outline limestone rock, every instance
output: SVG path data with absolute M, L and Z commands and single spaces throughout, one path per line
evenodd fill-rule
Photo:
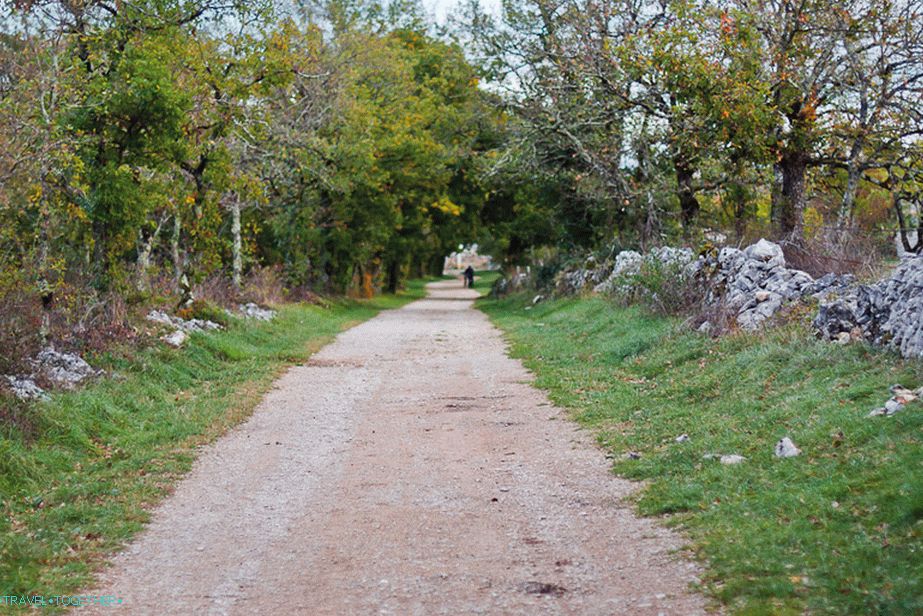
M 185 320 L 179 317 L 169 315 L 161 311 L 153 310 L 146 317 L 149 321 L 183 330 L 187 332 L 200 331 L 211 331 L 223 329 L 220 324 L 208 320 L 196 319 Z
M 777 244 L 761 238 L 758 242 L 748 247 L 744 251 L 748 258 L 767 263 L 774 267 L 785 267 L 785 258 L 781 247 Z
M 858 285 L 842 288 L 822 303 L 813 322 L 813 327 L 820 337 L 829 340 L 840 340 L 842 332 L 849 332 L 852 338 L 858 333 L 873 344 L 895 348 L 905 357 L 923 357 L 923 255 L 905 257 L 898 267 L 886 278 L 872 285 Z
M 170 334 L 166 335 L 161 338 L 165 343 L 175 348 L 181 348 L 188 338 L 188 334 L 184 330 L 178 329 Z
M 71 389 L 88 378 L 98 376 L 103 373 L 93 368 L 84 360 L 80 356 L 73 353 L 61 353 L 50 347 L 41 351 L 32 362 L 35 374 L 39 374 L 59 388 Z
M 239 306 L 239 310 L 244 317 L 264 321 L 270 321 L 274 319 L 277 313 L 274 310 L 262 308 L 258 305 L 254 303 L 247 303 Z
M 796 447 L 792 440 L 788 437 L 784 437 L 777 442 L 774 449 L 774 453 L 776 457 L 783 458 L 795 457 L 801 454 L 801 450 Z
M 33 379 L 27 377 L 5 376 L 10 388 L 15 396 L 21 400 L 40 400 L 47 399 L 47 395 L 43 389 L 37 385 Z

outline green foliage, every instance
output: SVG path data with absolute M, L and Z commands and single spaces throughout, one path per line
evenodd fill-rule
M 685 272 L 685 263 L 668 262 L 654 258 L 646 258 L 642 262 L 637 272 L 624 272 L 612 280 L 612 296 L 627 306 L 638 304 L 655 314 L 664 315 L 674 315 L 687 314 L 701 306 L 704 291 L 703 285 Z
M 408 274 L 435 273 L 451 246 L 475 239 L 485 192 L 480 185 L 481 159 L 492 146 L 481 135 L 497 130 L 498 114 L 491 108 L 459 46 L 431 37 L 422 21 L 374 3 L 331 3 L 319 14 L 303 20 L 281 19 L 265 4 L 149 0 L 118 6 L 89 3 L 61 11 L 61 21 L 42 21 L 41 11 L 30 3 L 17 4 L 17 17 L 36 28 L 11 29 L 0 42 L 0 62 L 11 67 L 0 98 L 0 114 L 12 121 L 12 130 L 0 127 L 0 174 L 5 180 L 0 196 L 0 257 L 6 265 L 25 265 L 47 279 L 53 262 L 66 277 L 89 276 L 98 291 L 144 291 L 157 267 L 194 281 L 234 268 L 235 280 L 250 266 L 283 266 L 290 285 L 342 291 L 385 285 L 395 289 Z M 324 19 L 335 26 L 333 33 L 322 30 Z
M 637 308 L 616 308 L 602 299 L 546 301 L 525 312 L 527 296 L 480 305 L 509 336 L 513 351 L 536 374 L 536 383 L 598 435 L 599 442 L 615 456 L 614 471 L 646 483 L 637 496 L 637 507 L 647 515 L 662 515 L 688 535 L 697 556 L 709 563 L 704 587 L 736 613 L 852 613 L 907 614 L 923 610 L 923 518 L 921 472 L 923 461 L 923 407 L 917 403 L 887 422 L 865 417 L 889 396 L 888 387 L 896 381 L 912 387 L 923 383 L 920 366 L 857 344 L 841 347 L 818 341 L 797 325 L 760 336 L 731 336 L 716 340 L 677 327 L 677 321 L 648 315 Z M 775 441 L 787 435 L 804 451 L 798 458 L 778 459 L 772 454 Z M 739 453 L 747 458 L 741 465 L 725 466 L 703 455 Z M 636 461 L 621 457 L 627 450 L 641 453 Z M 675 438 L 688 433 L 689 442 L 677 443 Z

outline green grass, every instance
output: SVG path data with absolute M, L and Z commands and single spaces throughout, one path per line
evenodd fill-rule
M 890 384 L 923 385 L 922 365 L 858 344 L 843 347 L 815 340 L 802 326 L 791 325 L 759 336 L 735 335 L 716 340 L 680 328 L 675 321 L 646 315 L 637 309 L 616 307 L 601 299 L 551 301 L 527 310 L 528 298 L 522 296 L 498 301 L 481 300 L 478 305 L 506 332 L 514 355 L 523 359 L 555 402 L 572 410 L 574 417 L 597 434 L 601 444 L 614 454 L 614 472 L 647 483 L 637 496 L 637 508 L 645 515 L 660 515 L 685 532 L 696 555 L 707 563 L 706 591 L 739 614 L 851 613 L 858 614 L 923 614 L 923 404 L 915 403 L 893 418 L 865 418 L 868 412 L 886 401 Z M 783 436 L 791 437 L 804 454 L 792 459 L 775 459 L 772 445 Z M 735 467 L 702 458 L 708 453 L 738 453 L 748 459 Z M 638 461 L 621 458 L 628 450 L 642 454 Z M 687 432 L 690 441 L 676 444 L 676 436 Z
M 0 595 L 62 595 L 87 587 L 97 566 L 144 525 L 151 507 L 167 494 L 172 484 L 191 468 L 197 447 L 211 441 L 248 416 L 273 380 L 289 365 L 303 361 L 343 329 L 425 294 L 422 281 L 413 281 L 401 296 L 384 296 L 368 301 L 333 301 L 327 306 L 289 305 L 281 308 L 277 318 L 269 323 L 235 320 L 228 331 L 194 335 L 180 352 L 158 343 L 144 350 L 100 358 L 101 365 L 114 375 L 77 392 L 56 394 L 49 402 L 18 410 L 21 425 L 32 424 L 28 434 L 0 422 L 0 494 L 3 514 L 0 518 Z
M 473 288 L 478 291 L 479 291 L 482 297 L 488 295 L 494 283 L 500 276 L 502 272 L 496 271 L 481 271 L 476 273 L 476 279 Z

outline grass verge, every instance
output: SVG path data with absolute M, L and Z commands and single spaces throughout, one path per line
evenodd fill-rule
M 55 394 L 49 402 L 9 409 L 0 418 L 16 416 L 17 422 L 0 422 L 0 494 L 3 514 L 0 518 L 0 595 L 64 595 L 89 585 L 96 567 L 143 526 L 151 509 L 191 467 L 197 449 L 248 417 L 270 384 L 288 366 L 302 362 L 341 331 L 380 312 L 425 295 L 424 281 L 415 281 L 399 296 L 383 296 L 367 301 L 333 301 L 324 307 L 292 304 L 281 308 L 276 319 L 268 323 L 235 319 L 226 332 L 195 334 L 180 352 L 159 344 L 147 349 L 101 358 L 98 364 L 114 375 L 79 391 Z
M 649 316 L 634 308 L 620 308 L 600 298 L 550 301 L 530 308 L 527 296 L 496 301 L 480 300 L 479 305 L 507 335 L 512 351 L 536 376 L 536 384 L 598 435 L 599 442 L 614 454 L 615 473 L 646 482 L 636 497 L 638 510 L 645 515 L 666 515 L 667 524 L 683 528 L 697 556 L 707 563 L 706 591 L 738 614 L 856 613 L 873 614 L 923 614 L 923 405 L 915 402 L 893 418 L 866 418 L 867 413 L 889 398 L 888 386 L 896 382 L 915 387 L 923 384 L 922 363 L 901 360 L 894 355 L 856 344 L 843 347 L 815 340 L 804 328 L 792 325 L 755 336 L 735 335 L 716 340 L 679 328 L 675 321 Z M 773 443 L 787 435 L 804 451 L 798 458 L 774 458 Z M 740 454 L 748 459 L 731 467 L 702 457 L 710 453 Z M 625 459 L 628 450 L 641 454 L 640 459 Z M 685 442 L 675 441 L 682 433 L 691 437 Z

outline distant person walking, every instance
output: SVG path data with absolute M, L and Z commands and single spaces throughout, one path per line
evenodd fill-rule
M 472 266 L 469 265 L 464 271 L 464 279 L 466 288 L 473 288 L 474 282 L 475 271 Z

